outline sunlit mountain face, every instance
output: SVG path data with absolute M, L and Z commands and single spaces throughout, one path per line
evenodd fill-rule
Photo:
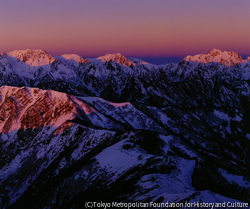
M 180 62 L 156 65 L 140 58 L 128 58 L 119 53 L 106 55 L 95 58 L 85 58 L 75 54 L 67 54 L 55 57 L 42 50 L 19 50 L 0 54 L 0 202 L 1 208 L 39 208 L 84 208 L 87 201 L 104 202 L 176 203 L 181 204 L 198 202 L 235 204 L 230 206 L 246 207 L 250 202 L 250 152 L 250 57 L 243 59 L 238 53 L 221 51 L 215 48 L 206 54 L 187 56 Z

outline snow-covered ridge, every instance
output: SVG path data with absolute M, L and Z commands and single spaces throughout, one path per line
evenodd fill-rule
M 65 54 L 61 56 L 67 60 L 72 60 L 79 63 L 83 63 L 90 62 L 88 60 L 83 58 L 80 56 L 76 54 Z
M 245 60 L 237 53 L 233 52 L 229 52 L 225 51 L 223 52 L 217 49 L 213 49 L 206 54 L 199 54 L 192 56 L 189 55 L 187 56 L 182 60 L 187 61 L 188 61 L 204 63 L 209 63 L 213 62 L 218 63 L 229 66 L 231 66 L 247 62 L 250 60 L 250 57 L 249 57 Z
M 23 87 L 22 88 L 7 86 L 0 86 L 0 133 L 6 134 L 12 131 L 19 130 L 19 129 L 38 128 L 45 126 L 52 126 L 57 128 L 68 120 L 78 119 L 83 121 L 83 123 L 88 123 L 88 125 L 106 129 L 123 129 L 128 124 L 136 129 L 142 129 L 149 126 L 148 123 L 154 129 L 161 129 L 154 121 L 143 113 L 139 111 L 132 105 L 129 102 L 125 103 L 113 103 L 97 97 L 81 97 L 77 98 L 68 94 L 51 90 L 41 90 L 37 88 Z
M 119 53 L 115 53 L 117 54 L 106 54 L 105 56 L 101 56 L 96 59 L 99 59 L 103 61 L 103 62 L 107 62 L 111 61 L 111 60 L 124 65 L 127 66 L 136 66 L 136 64 L 124 56 Z

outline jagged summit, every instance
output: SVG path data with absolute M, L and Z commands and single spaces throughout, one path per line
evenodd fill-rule
M 248 61 L 248 58 L 247 60 L 243 60 L 243 59 L 238 53 L 232 52 L 228 52 L 226 51 L 222 52 L 222 51 L 217 49 L 213 49 L 206 54 L 199 54 L 192 56 L 187 56 L 182 60 L 187 61 L 188 61 L 204 63 L 209 63 L 213 62 L 218 63 L 229 66 L 231 66 L 243 63 L 244 62 Z
M 15 50 L 6 54 L 8 54 L 8 56 L 15 57 L 20 61 L 24 62 L 29 65 L 32 66 L 38 66 L 51 64 L 53 62 L 57 59 L 47 53 L 45 50 L 41 49 L 32 50 L 30 49 L 26 49 L 24 50 Z
M 98 57 L 97 59 L 99 59 L 103 61 L 103 62 L 107 62 L 111 61 L 111 60 L 124 65 L 127 66 L 136 66 L 136 64 L 124 56 L 119 53 L 114 53 L 116 54 L 107 54 L 103 56 Z

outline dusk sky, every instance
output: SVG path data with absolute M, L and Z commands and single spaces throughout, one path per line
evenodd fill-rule
M 53 55 L 58 55 L 68 53 L 75 53 L 85 57 L 91 57 L 103 55 L 109 53 L 119 52 L 127 56 L 148 57 L 169 57 L 191 55 L 199 53 L 206 53 L 212 49 L 216 48 L 221 50 L 234 51 L 244 55 L 250 55 L 250 0 L 198 0 L 20 0 L 0 0 L 0 52 L 8 52 L 17 49 L 43 49 Z

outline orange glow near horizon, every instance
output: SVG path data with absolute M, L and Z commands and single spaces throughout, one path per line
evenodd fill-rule
M 248 25 L 248 21 L 250 17 L 248 10 L 250 3 L 249 1 L 243 0 L 239 3 L 231 0 L 221 0 L 217 2 L 192 0 L 188 1 L 177 0 L 173 1 L 157 0 L 153 2 L 148 0 L 144 0 L 132 1 L 133 0 L 122 1 L 108 0 L 104 2 L 96 1 L 74 0 L 69 3 L 67 0 L 55 1 L 44 0 L 43 2 L 34 2 L 30 0 L 26 0 L 19 2 L 16 0 L 11 0 L 12 4 L 7 2 L 2 3 L 0 10 L 0 19 L 5 20 L 0 23 L 1 30 L 0 39 L 0 52 L 8 52 L 17 49 L 43 49 L 53 55 L 59 55 L 69 53 L 74 53 L 86 57 L 103 55 L 107 53 L 114 53 L 119 52 L 128 56 L 179 56 L 198 53 L 205 53 L 214 48 L 222 50 L 233 51 L 243 54 L 250 55 L 250 31 Z

